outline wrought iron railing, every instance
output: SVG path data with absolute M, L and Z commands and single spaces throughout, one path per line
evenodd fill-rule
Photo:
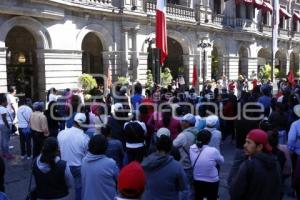
M 104 6 L 111 5 L 112 1 L 113 0 L 65 0 L 65 1 L 73 3 L 85 5 L 100 6 Z
M 237 18 L 227 17 L 223 15 L 221 15 L 217 14 L 219 15 L 214 15 L 212 18 L 212 23 L 217 25 L 229 27 L 233 28 L 250 29 L 254 30 L 256 28 L 255 23 L 251 20 L 247 19 Z
M 194 9 L 185 6 L 173 4 L 167 4 L 167 10 L 166 8 L 167 16 L 172 16 L 180 18 L 189 19 L 195 20 L 195 13 Z M 145 12 L 148 13 L 152 13 L 156 11 L 156 0 L 145 0 L 144 7 L 145 5 Z

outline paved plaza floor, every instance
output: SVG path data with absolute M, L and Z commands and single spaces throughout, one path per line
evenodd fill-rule
M 19 143 L 19 136 L 15 136 L 11 138 L 11 143 L 15 148 L 10 150 L 17 155 L 16 159 L 9 161 L 5 161 L 6 165 L 6 169 L 5 182 L 6 192 L 10 200 L 24 200 L 27 193 L 28 189 L 30 174 L 31 164 L 32 160 L 22 160 L 20 156 Z M 224 165 L 222 165 L 221 170 L 221 177 L 220 188 L 219 192 L 221 200 L 229 200 L 230 198 L 228 193 L 226 181 L 230 168 L 232 164 L 234 153 L 234 145 L 230 141 L 226 141 L 222 146 L 221 152 L 224 155 L 225 161 Z M 284 200 L 290 200 L 295 199 L 285 195 Z M 287 189 L 289 186 L 287 183 L 286 185 Z

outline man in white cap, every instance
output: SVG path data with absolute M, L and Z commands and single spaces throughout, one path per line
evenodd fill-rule
M 179 134 L 173 142 L 174 147 L 179 149 L 181 158 L 180 162 L 188 178 L 189 182 L 189 189 L 183 192 L 181 198 L 184 199 L 193 199 L 193 191 L 191 187 L 193 180 L 193 172 L 192 167 L 189 156 L 189 150 L 190 146 L 194 144 L 198 130 L 195 126 L 196 120 L 195 116 L 189 113 L 184 116 L 183 117 L 181 121 L 181 126 L 183 131 Z
M 219 120 L 217 116 L 215 115 L 211 115 L 206 118 L 206 125 L 205 129 L 211 132 L 212 135 L 210 141 L 208 145 L 212 147 L 214 147 L 220 151 L 220 145 L 222 137 L 222 136 L 221 132 L 217 129 L 217 124 Z
M 60 151 L 62 160 L 65 160 L 70 167 L 71 172 L 74 178 L 76 195 L 76 200 L 81 200 L 81 170 L 82 160 L 87 153 L 88 147 L 89 137 L 84 133 L 83 128 L 86 121 L 86 117 L 84 113 L 77 113 L 74 118 L 73 126 L 69 129 L 64 130 L 59 133 L 57 138 L 59 143 Z

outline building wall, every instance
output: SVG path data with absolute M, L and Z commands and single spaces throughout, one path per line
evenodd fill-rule
M 102 43 L 103 49 L 103 62 L 106 74 L 109 70 L 114 81 L 119 76 L 129 77 L 131 82 L 138 81 L 145 83 L 147 66 L 147 47 L 146 40 L 155 37 L 155 11 L 151 10 L 145 2 L 140 0 L 132 1 L 104 1 L 100 4 L 90 0 L 91 7 L 78 0 L 72 1 L 65 0 L 47 1 L 37 0 L 27 1 L 7 0 L 0 3 L 0 92 L 6 92 L 6 58 L 5 39 L 10 29 L 16 26 L 21 26 L 27 29 L 35 38 L 37 45 L 37 54 L 39 66 L 39 77 L 42 83 L 38 87 L 42 98 L 45 91 L 52 87 L 62 89 L 68 87 L 77 88 L 78 77 L 82 72 L 82 52 L 81 47 L 84 37 L 91 32 L 95 33 Z M 252 22 L 245 19 L 236 19 L 235 0 L 222 1 L 222 14 L 213 16 L 213 3 L 204 4 L 208 1 L 190 1 L 184 0 L 178 11 L 185 10 L 181 13 L 194 13 L 195 16 L 186 14 L 172 13 L 168 16 L 168 36 L 180 43 L 183 50 L 183 59 L 186 75 L 186 82 L 191 83 L 192 79 L 193 65 L 197 66 L 200 73 L 203 59 L 200 55 L 203 51 L 197 47 L 203 38 L 207 38 L 212 47 L 206 49 L 206 70 L 205 79 L 211 79 L 211 54 L 213 45 L 217 47 L 223 73 L 231 79 L 237 79 L 239 72 L 239 51 L 241 47 L 247 49 L 248 64 L 248 76 L 253 71 L 257 71 L 257 53 L 260 48 L 271 49 L 271 34 L 267 31 L 260 32 L 258 28 L 261 17 L 261 11 L 255 9 Z M 279 48 L 287 55 L 285 73 L 288 73 L 289 61 L 289 56 L 292 51 L 299 56 L 299 37 L 288 34 L 281 33 L 279 37 Z M 287 6 L 290 11 L 300 7 L 296 3 Z M 244 6 L 240 15 L 245 16 Z M 203 74 L 199 73 L 199 80 L 203 79 Z M 287 28 L 291 24 L 291 20 L 286 23 Z M 235 24 L 231 25 L 229 19 Z M 182 8 L 187 4 L 187 8 Z

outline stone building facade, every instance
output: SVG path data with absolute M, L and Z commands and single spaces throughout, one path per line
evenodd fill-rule
M 45 91 L 52 87 L 59 89 L 70 88 L 77 88 L 78 77 L 84 72 L 89 73 L 111 75 L 114 81 L 119 76 L 129 77 L 132 82 L 137 80 L 143 83 L 146 81 L 146 72 L 149 61 L 149 53 L 155 42 L 155 0 L 0 0 L 0 92 L 6 92 L 8 85 L 17 85 L 21 91 L 34 98 L 43 98 Z M 169 57 L 165 65 L 171 69 L 174 78 L 182 74 L 188 84 L 192 81 L 193 66 L 197 66 L 199 80 L 217 78 L 224 74 L 231 79 L 237 79 L 239 74 L 249 76 L 253 71 L 257 72 L 259 67 L 271 62 L 272 28 L 272 17 L 270 3 L 260 0 L 168 0 L 167 15 L 167 22 Z M 298 71 L 299 67 L 300 43 L 300 7 L 299 0 L 293 1 L 281 0 L 279 45 L 276 55 L 276 67 L 280 69 L 282 74 L 286 74 L 292 67 Z M 199 45 L 203 39 L 212 45 L 205 49 L 205 55 Z

